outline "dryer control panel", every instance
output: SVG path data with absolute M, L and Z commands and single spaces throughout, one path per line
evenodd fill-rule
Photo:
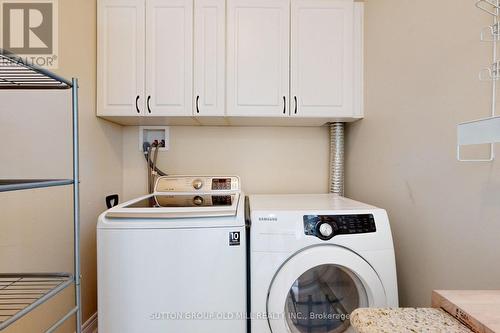
M 371 233 L 376 232 L 376 228 L 374 216 L 371 214 L 360 214 L 356 215 L 306 215 L 303 217 L 304 223 L 304 231 L 306 235 L 314 236 L 326 241 L 329 240 L 338 235 L 345 235 Z

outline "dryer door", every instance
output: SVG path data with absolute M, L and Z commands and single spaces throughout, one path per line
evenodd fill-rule
M 352 311 L 360 307 L 386 307 L 386 296 L 382 283 L 374 270 L 365 260 L 355 253 L 347 249 L 331 245 L 309 247 L 294 255 L 283 265 L 275 276 L 271 285 L 268 298 L 267 308 L 269 325 L 273 333 L 329 333 L 352 332 L 349 317 Z

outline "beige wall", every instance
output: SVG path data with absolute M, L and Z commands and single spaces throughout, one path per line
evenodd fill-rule
M 490 25 L 490 18 L 475 8 L 472 1 L 440 0 L 367 0 L 366 5 L 366 119 L 351 126 L 348 131 L 347 170 L 347 194 L 357 199 L 376 204 L 389 210 L 394 234 L 402 305 L 429 305 L 431 289 L 500 288 L 500 220 L 500 167 L 499 163 L 460 163 L 455 160 L 456 123 L 489 115 L 490 84 L 477 82 L 478 70 L 491 62 L 489 44 L 478 42 L 480 27 Z
M 237 175 L 241 177 L 243 190 L 249 193 L 322 193 L 328 191 L 328 168 L 329 152 L 327 128 L 310 127 L 298 128 L 269 127 L 265 128 L 249 127 L 171 127 L 171 151 L 160 153 L 158 161 L 159 168 L 171 174 L 206 174 Z M 124 127 L 123 148 L 124 177 L 123 188 L 124 198 L 128 199 L 147 193 L 147 165 L 142 154 L 139 150 L 139 127 Z
M 95 117 L 96 53 L 96 0 L 59 0 L 60 40 L 59 68 L 56 72 L 65 77 L 77 76 L 80 80 L 81 179 L 82 233 L 83 314 L 85 320 L 96 311 L 96 263 L 95 230 L 98 214 L 105 210 L 104 197 L 110 193 L 121 193 L 122 183 L 122 128 Z M 0 166 L 0 178 L 23 177 L 71 177 L 70 123 L 70 92 L 9 92 L 0 93 L 0 152 L 3 157 Z M 34 192 L 0 193 L 0 271 L 72 271 L 71 188 L 63 188 L 38 190 Z M 29 319 L 12 326 L 7 332 L 35 332 L 47 327 L 64 311 L 63 306 L 71 303 L 70 291 L 63 296 L 35 312 Z M 62 331 L 72 332 L 70 327 Z

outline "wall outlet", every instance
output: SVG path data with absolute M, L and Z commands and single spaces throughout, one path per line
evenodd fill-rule
M 149 145 L 153 146 L 160 145 L 159 151 L 168 151 L 170 148 L 170 134 L 169 127 L 161 126 L 141 126 L 139 129 L 139 148 L 141 152 L 144 152 L 144 144 L 146 141 Z

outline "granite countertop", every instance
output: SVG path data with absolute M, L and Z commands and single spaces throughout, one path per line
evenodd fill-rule
M 358 333 L 390 333 L 399 332 L 403 333 L 410 332 L 416 332 L 471 333 L 472 331 L 441 309 L 427 308 L 397 308 L 393 309 L 385 308 L 362 308 L 354 311 L 350 318 L 351 324 Z

